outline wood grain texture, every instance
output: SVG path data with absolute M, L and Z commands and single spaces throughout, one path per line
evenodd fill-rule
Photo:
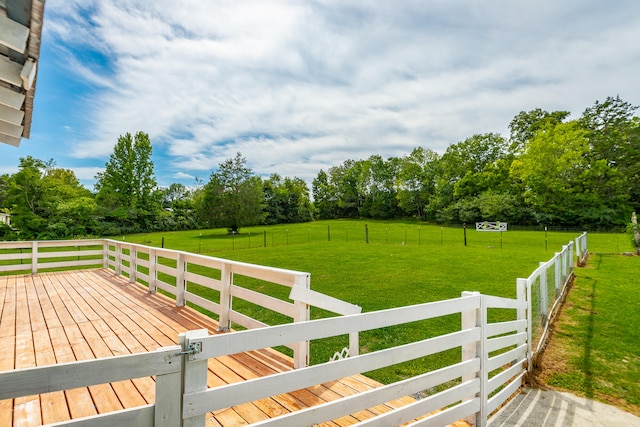
M 129 282 L 128 278 L 116 276 L 110 270 L 82 270 L 84 271 L 43 273 L 32 275 L 0 277 L 0 349 L 0 371 L 24 367 L 43 366 L 112 356 L 142 353 L 177 344 L 179 333 L 204 328 L 211 334 L 218 334 L 218 323 L 188 307 L 176 307 L 175 301 L 158 293 L 149 293 L 147 287 Z M 155 377 L 135 379 L 0 401 L 0 427 L 19 425 L 33 425 L 97 415 L 117 410 L 138 407 L 155 402 Z M 379 383 L 360 375 L 219 410 L 206 415 L 206 426 L 225 427 L 254 423 L 378 387 Z M 266 376 L 293 369 L 293 359 L 268 348 L 209 360 L 207 382 L 209 388 Z M 347 426 L 415 401 L 410 398 L 403 398 L 324 423 L 328 426 Z

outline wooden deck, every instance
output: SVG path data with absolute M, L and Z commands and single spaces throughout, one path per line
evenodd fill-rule
M 42 273 L 37 275 L 9 276 L 0 277 L 0 371 L 149 351 L 176 344 L 179 333 L 204 327 L 212 334 L 217 333 L 217 322 L 187 307 L 176 307 L 174 301 L 157 293 L 151 295 L 143 285 L 129 283 L 126 278 L 114 276 L 110 270 L 86 270 L 70 272 Z M 9 400 L 0 401 L 0 427 L 42 425 L 146 404 L 154 402 L 155 384 L 153 377 L 132 380 Z M 207 414 L 207 426 L 236 426 L 258 421 L 374 388 L 380 384 L 360 375 Z M 270 348 L 211 360 L 208 365 L 208 386 L 212 387 L 293 369 L 292 359 Z M 413 401 L 410 396 L 341 418 L 325 425 L 346 426 Z

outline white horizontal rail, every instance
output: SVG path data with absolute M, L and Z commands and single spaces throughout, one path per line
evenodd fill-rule
M 187 291 L 185 291 L 185 300 L 199 306 L 200 307 L 210 311 L 217 314 L 220 314 L 221 308 L 219 304 L 207 299 Z M 173 291 L 175 292 L 175 288 Z
M 375 427 L 373 426 L 384 427 L 402 424 L 444 407 L 451 405 L 461 400 L 466 396 L 476 393 L 480 387 L 480 379 L 472 379 L 449 389 L 428 397 L 400 407 L 392 411 L 364 421 L 358 424 L 360 426 Z M 465 405 L 463 410 L 460 415 L 463 417 L 473 414 L 480 409 L 480 404 L 479 399 L 460 404 Z M 432 416 L 434 420 L 428 420 L 435 425 L 442 426 L 444 421 L 444 416 L 438 416 L 437 414 Z M 422 424 L 419 423 L 411 425 L 429 425 L 426 419 Z M 459 420 L 460 418 L 451 420 L 446 424 Z
M 520 319 L 520 320 L 492 323 L 488 324 L 486 330 L 486 336 L 490 337 L 511 332 L 522 332 L 526 331 L 527 323 L 526 319 Z
M 508 335 L 495 338 L 488 338 L 485 349 L 487 352 L 491 352 L 508 347 L 515 345 L 519 345 L 525 343 L 527 336 L 526 332 L 522 332 L 516 334 Z
M 220 280 L 207 277 L 196 273 L 190 272 L 185 272 L 184 277 L 187 282 L 192 282 L 198 285 L 211 289 L 215 290 L 220 291 L 222 286 Z
M 338 418 L 382 403 L 387 402 L 425 390 L 430 389 L 446 382 L 459 378 L 463 375 L 471 374 L 480 371 L 480 359 L 473 359 L 397 382 L 343 398 L 294 412 L 256 424 L 262 427 L 268 426 L 289 427 L 297 427 L 303 425 L 319 424 L 325 421 Z
M 219 409 L 240 404 L 342 378 L 426 356 L 480 340 L 481 332 L 478 327 L 404 345 L 314 366 L 214 388 L 195 393 L 185 394 L 183 417 L 189 418 Z M 203 342 L 203 354 L 208 346 L 218 346 L 211 339 L 221 335 L 198 339 Z M 313 322 L 307 322 L 303 324 L 285 325 L 291 328 L 300 325 L 311 327 Z M 290 340 L 285 337 L 279 337 L 283 344 Z M 225 354 L 234 354 L 234 350 L 227 350 Z M 265 334 L 274 328 L 269 328 Z
M 498 374 L 488 380 L 488 384 L 487 393 L 489 394 L 508 382 L 514 377 L 523 373 L 524 372 L 523 363 L 527 358 L 522 358 L 510 367 Z
M 231 321 L 248 329 L 259 329 L 271 326 L 270 325 L 233 310 L 229 310 L 229 318 Z M 284 345 L 288 345 L 288 343 Z
M 511 382 L 503 389 L 490 398 L 486 404 L 486 409 L 488 414 L 491 414 L 522 386 L 525 373 L 523 372 Z
M 134 354 L 36 367 L 0 372 L 0 400 L 70 389 L 81 387 L 155 375 L 180 372 L 180 358 L 174 356 L 182 350 L 180 346 L 171 346 L 152 352 Z
M 490 372 L 512 362 L 517 360 L 521 360 L 526 354 L 527 344 L 525 343 L 512 350 L 506 352 L 488 359 L 486 368 L 488 373 Z
M 526 302 L 514 299 L 486 295 L 482 295 L 486 308 L 511 309 L 517 309 L 526 308 Z
M 464 418 L 470 415 L 472 415 L 480 411 L 481 403 L 480 398 L 474 398 L 456 405 L 424 418 L 410 424 L 411 427 L 439 427 L 451 424 Z
M 346 302 L 312 290 L 298 286 L 293 286 L 289 295 L 290 299 L 298 301 L 342 315 L 356 314 L 361 313 L 362 307 L 352 304 Z
M 480 308 L 480 296 L 478 295 L 385 310 L 354 315 L 321 319 L 293 324 L 271 326 L 266 334 L 264 331 L 240 331 L 233 334 L 225 334 L 208 337 L 203 341 L 214 340 L 215 344 L 203 346 L 203 352 L 192 356 L 196 359 L 203 359 L 214 358 L 222 355 L 238 353 L 290 343 L 317 339 L 374 329 L 438 317 Z M 287 338 L 283 340 L 285 334 Z
M 70 261 L 51 262 L 39 263 L 37 265 L 38 270 L 43 269 L 59 268 L 72 267 L 93 266 L 102 265 L 102 259 L 94 259 L 90 260 Z
M 293 304 L 252 290 L 240 287 L 241 286 L 231 285 L 230 292 L 231 296 L 244 300 L 285 315 L 291 318 L 295 318 L 295 308 Z
M 155 427 L 154 417 L 156 410 L 155 404 L 149 404 L 143 406 L 112 412 L 81 418 L 45 425 L 48 427 L 111 427 L 117 426 L 138 427 Z
M 56 258 L 67 257 L 90 256 L 103 256 L 103 249 L 98 250 L 87 250 L 79 251 L 81 250 L 73 251 L 51 252 L 38 252 L 38 259 Z

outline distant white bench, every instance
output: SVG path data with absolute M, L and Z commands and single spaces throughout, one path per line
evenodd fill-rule
M 498 232 L 507 231 L 507 223 L 498 221 L 493 222 L 489 221 L 482 222 L 476 222 L 476 231 L 493 231 Z

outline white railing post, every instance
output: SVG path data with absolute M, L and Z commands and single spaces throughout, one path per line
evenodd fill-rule
M 181 413 L 182 399 L 182 370 L 173 373 L 156 375 L 154 419 L 154 426 L 159 427 L 177 427 L 181 426 L 182 417 Z M 165 347 L 157 350 L 165 350 L 174 349 L 177 356 L 183 348 L 179 346 L 172 347 Z M 175 357 L 174 360 L 167 363 L 182 363 L 180 357 Z
M 227 331 L 231 328 L 230 313 L 232 309 L 232 304 L 231 287 L 233 279 L 233 275 L 230 263 L 223 263 L 221 272 L 220 308 L 219 327 L 219 331 Z
M 309 340 L 303 341 L 294 344 L 294 369 L 297 369 L 307 367 L 309 363 Z M 294 323 L 298 322 L 302 322 L 310 320 L 310 308 L 308 304 L 300 301 L 294 301 L 295 313 Z M 310 289 L 310 279 L 309 275 L 299 275 L 294 278 L 294 286 L 299 286 L 303 288 Z M 352 341 L 352 337 L 350 334 L 350 346 Z
M 568 275 L 571 274 L 573 274 L 574 268 L 574 261 L 573 263 L 574 257 L 574 244 L 575 243 L 571 242 L 569 244 L 569 260 L 568 264 L 569 266 L 569 270 Z
M 529 285 L 528 284 L 528 279 L 518 278 L 516 284 L 517 300 L 521 302 L 525 302 L 527 308 L 519 308 L 516 310 L 517 320 L 527 320 L 527 364 L 527 368 L 531 373 L 531 360 L 532 342 L 531 319 L 531 303 L 528 299 L 528 294 L 530 297 L 530 292 L 528 292 Z
M 149 279 L 149 292 L 153 293 L 157 292 L 157 272 L 156 268 L 157 260 L 156 249 L 149 249 L 149 274 L 148 272 Z
M 130 267 L 129 282 L 131 283 L 135 283 L 137 279 L 137 257 L 138 255 L 137 250 L 132 244 L 130 247 Z
M 114 270 L 115 275 L 120 275 L 122 270 L 121 265 L 122 267 L 122 248 L 120 243 L 116 243 L 114 244 L 115 254 L 115 272 Z
M 184 279 L 185 267 L 184 255 L 182 252 L 178 252 L 177 256 L 176 275 L 176 306 L 185 306 L 185 277 Z
M 32 241 L 32 266 L 31 264 L 32 270 L 32 274 L 37 274 L 38 270 L 38 242 L 36 241 Z
M 462 381 L 465 382 L 477 377 L 483 378 L 481 374 L 483 369 L 482 360 L 482 338 L 480 341 L 473 343 L 467 343 L 462 346 L 462 362 L 477 358 L 481 359 L 481 369 L 479 373 L 471 374 L 462 377 Z M 462 312 L 461 325 L 461 330 L 472 329 L 481 326 L 481 318 L 480 307 L 476 309 Z M 475 426 L 482 425 L 482 419 L 481 421 L 483 410 L 466 418 L 467 423 Z M 475 296 L 480 297 L 480 292 L 475 292 L 465 291 L 461 293 L 461 297 Z M 462 400 L 466 401 L 476 397 L 474 396 L 470 396 Z M 486 402 L 481 402 L 481 407 L 483 407 Z
M 555 270 L 554 268 L 555 280 L 555 295 L 554 302 L 558 299 L 560 295 L 563 278 L 563 273 L 562 275 L 563 270 L 562 266 L 564 258 L 564 246 L 562 253 L 556 253 L 554 260 L 554 264 Z
M 106 269 L 109 267 L 109 262 L 108 264 L 109 258 L 109 244 L 107 241 L 103 241 L 103 268 Z
M 489 355 L 487 351 L 485 350 L 487 341 L 487 309 L 484 296 L 480 295 L 480 325 L 481 329 L 480 352 L 481 357 L 480 372 L 481 376 L 480 389 L 480 397 L 481 401 L 480 412 L 480 427 L 485 427 L 490 414 L 487 408 L 488 404 L 488 396 L 489 380 L 488 363 Z
M 533 305 L 531 299 L 531 288 L 532 284 L 531 280 L 527 279 L 523 279 L 525 283 L 525 287 L 527 296 L 527 347 L 527 368 L 530 374 L 533 372 L 532 360 L 533 344 Z
M 205 329 L 200 329 L 179 334 L 179 343 L 182 347 L 182 351 L 186 353 L 183 359 L 183 385 L 182 389 L 184 394 L 207 390 L 208 363 L 207 359 L 195 361 L 190 360 L 189 352 L 193 351 L 194 343 L 200 339 L 208 336 L 208 331 Z M 183 418 L 187 408 L 182 408 L 180 415 L 183 427 L 204 427 L 206 424 L 206 415 L 200 415 L 187 418 Z
M 560 287 L 560 293 L 561 293 L 568 278 L 568 258 L 569 248 L 567 245 L 563 245 L 563 249 L 561 253 L 562 255 L 562 260 L 561 269 L 562 281 Z
M 546 325 L 548 316 L 548 298 L 547 277 L 548 269 L 545 267 L 539 277 L 540 283 L 540 313 L 542 317 L 542 326 Z M 542 266 L 546 264 L 541 262 L 540 265 Z

